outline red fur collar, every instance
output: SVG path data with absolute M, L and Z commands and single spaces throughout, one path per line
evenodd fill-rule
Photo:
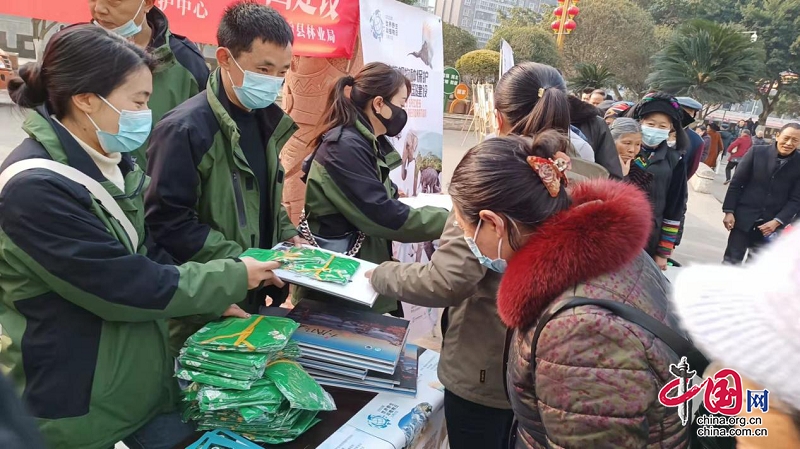
M 570 194 L 573 204 L 571 208 L 552 217 L 540 226 L 521 249 L 510 260 L 498 292 L 498 308 L 501 319 L 509 328 L 520 328 L 532 324 L 544 308 L 571 286 L 623 267 L 634 260 L 646 245 L 652 229 L 652 213 L 651 206 L 644 192 L 629 184 L 608 180 L 580 182 L 571 189 Z

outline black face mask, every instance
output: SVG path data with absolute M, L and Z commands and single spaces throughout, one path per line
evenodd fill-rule
M 387 119 L 383 117 L 379 112 L 375 114 L 378 119 L 386 129 L 385 135 L 389 137 L 395 137 L 402 131 L 406 124 L 408 119 L 406 111 L 402 108 L 396 106 L 389 102 L 384 102 L 390 109 L 392 113 L 391 118 Z

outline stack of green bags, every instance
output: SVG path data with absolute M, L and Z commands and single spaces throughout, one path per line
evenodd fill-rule
M 178 358 L 180 365 L 175 377 L 192 382 L 183 392 L 184 408 L 183 416 L 185 421 L 197 421 L 199 430 L 230 429 L 254 441 L 278 444 L 293 441 L 318 422 L 317 412 L 335 410 L 334 400 L 295 360 L 299 355 L 299 346 L 289 340 L 299 324 L 288 318 L 254 316 L 248 319 L 230 318 L 209 324 L 188 339 Z

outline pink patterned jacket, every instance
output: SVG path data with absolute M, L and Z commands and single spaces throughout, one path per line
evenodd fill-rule
M 650 206 L 645 195 L 635 187 L 613 181 L 595 181 L 578 184 L 571 192 L 573 207 L 553 217 L 538 228 L 523 248 L 510 261 L 498 294 L 498 311 L 506 325 L 516 330 L 511 346 L 507 372 L 510 400 L 519 424 L 517 448 L 687 448 L 687 429 L 683 427 L 675 409 L 662 406 L 658 401 L 658 391 L 672 378 L 668 371 L 670 363 L 677 363 L 678 357 L 669 347 L 642 328 L 598 307 L 582 306 L 567 310 L 553 317 L 540 334 L 534 369 L 531 344 L 539 315 L 554 302 L 576 296 L 613 300 L 638 308 L 677 330 L 676 320 L 668 312 L 668 283 L 651 258 L 643 251 L 651 230 Z

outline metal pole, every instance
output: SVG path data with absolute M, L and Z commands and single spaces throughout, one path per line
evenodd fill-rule
M 571 4 L 571 0 L 565 0 L 565 1 L 562 7 L 562 15 L 560 19 L 560 23 L 558 33 L 557 43 L 559 52 L 563 52 L 564 40 L 564 36 L 566 32 L 565 26 L 568 16 L 567 12 Z

